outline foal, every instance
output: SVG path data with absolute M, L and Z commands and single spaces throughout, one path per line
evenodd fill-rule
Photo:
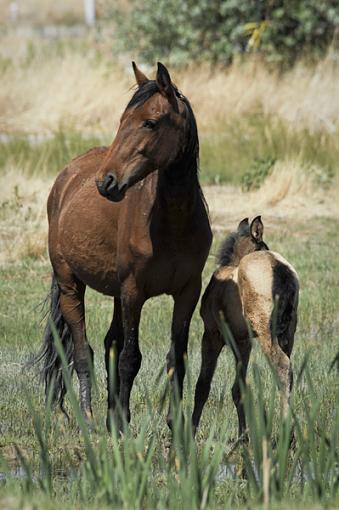
M 203 296 L 200 313 L 204 322 L 204 333 L 202 341 L 202 354 L 201 369 L 195 392 L 195 404 L 192 419 L 194 434 L 198 426 L 203 408 L 209 394 L 211 382 L 221 350 L 225 343 L 221 328 L 221 320 L 225 320 L 234 339 L 232 348 L 236 363 L 236 376 L 232 391 L 233 400 L 237 410 L 239 425 L 239 437 L 245 432 L 246 427 L 244 410 L 241 395 L 241 383 L 245 386 L 247 369 L 251 350 L 251 343 L 248 325 L 259 341 L 262 349 L 276 369 L 281 395 L 281 408 L 283 417 L 287 415 L 289 395 L 292 385 L 292 371 L 290 357 L 292 351 L 296 327 L 299 285 L 297 273 L 291 265 L 280 255 L 270 250 L 263 240 L 263 224 L 259 215 L 249 226 L 248 218 L 241 221 L 236 232 L 230 234 L 222 246 L 219 258 L 219 266 L 213 275 Z

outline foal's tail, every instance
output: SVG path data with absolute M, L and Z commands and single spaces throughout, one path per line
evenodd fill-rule
M 44 334 L 43 344 L 40 351 L 34 360 L 34 363 L 42 362 L 41 379 L 44 380 L 46 400 L 51 390 L 52 392 L 51 399 L 53 404 L 59 404 L 64 412 L 63 403 L 66 392 L 66 388 L 62 372 L 62 363 L 55 347 L 54 338 L 51 324 L 53 323 L 55 330 L 59 336 L 61 341 L 67 363 L 71 371 L 73 371 L 73 343 L 70 329 L 66 323 L 60 309 L 60 289 L 53 273 L 49 297 L 50 303 L 50 309 L 47 317 L 47 321 Z
M 297 277 L 287 265 L 280 263 L 275 266 L 273 273 L 273 287 L 272 291 L 275 304 L 270 323 L 271 335 L 276 337 L 281 348 L 285 353 L 290 354 L 293 346 L 294 333 L 296 328 L 299 285 Z

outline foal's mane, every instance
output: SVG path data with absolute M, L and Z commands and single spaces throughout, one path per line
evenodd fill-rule
M 236 242 L 240 237 L 249 235 L 249 226 L 244 226 L 240 232 L 236 231 L 229 234 L 222 244 L 219 252 L 218 259 L 218 264 L 222 266 L 226 266 L 230 264 L 234 251 L 234 247 Z

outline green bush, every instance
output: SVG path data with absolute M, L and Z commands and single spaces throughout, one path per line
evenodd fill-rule
M 269 61 L 291 64 L 302 54 L 323 54 L 333 40 L 336 28 L 339 24 L 339 5 L 336 0 L 329 0 L 325 2 L 296 0 L 292 1 L 287 0 L 239 2 L 235 0 L 154 0 L 144 1 L 130 0 L 130 11 L 128 15 L 116 8 L 111 13 L 115 21 L 118 38 L 128 50 L 138 53 L 141 58 L 153 64 L 157 59 L 164 59 L 169 63 L 184 64 L 190 61 L 208 61 L 212 63 L 229 63 L 238 54 L 242 54 L 249 50 L 259 51 Z
M 259 189 L 262 184 L 266 178 L 271 172 L 275 163 L 275 159 L 271 157 L 263 158 L 255 159 L 252 164 L 248 171 L 242 176 L 241 182 L 241 186 L 243 191 L 249 191 Z

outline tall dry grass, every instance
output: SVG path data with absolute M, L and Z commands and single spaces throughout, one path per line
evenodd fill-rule
M 60 0 L 56 1 L 50 0 L 27 0 L 23 1 L 17 1 L 17 17 L 19 22 L 24 23 L 32 23 L 36 25 L 62 23 L 70 24 L 83 19 L 83 0 Z M 11 18 L 10 9 L 13 2 L 12 0 L 0 0 L 0 23 L 11 23 Z
M 47 226 L 46 201 L 51 185 L 51 179 L 41 177 L 36 175 L 28 177 L 23 168 L 10 167 L 4 174 L 0 174 L 0 266 L 7 263 L 14 262 L 27 257 L 38 259 L 47 257 Z
M 74 51 L 64 45 L 61 50 L 46 41 L 28 41 L 12 33 L 2 36 L 0 55 L 2 63 L 2 84 L 0 94 L 0 131 L 35 133 L 54 131 L 58 126 L 72 126 L 82 131 L 110 130 L 117 125 L 121 113 L 131 93 L 130 89 L 134 84 L 131 66 L 114 65 L 117 59 L 109 52 L 101 52 L 100 44 L 90 39 L 85 41 L 81 51 Z M 311 133 L 338 135 L 339 109 L 339 67 L 330 54 L 327 59 L 312 68 L 300 64 L 284 75 L 270 71 L 257 61 L 244 65 L 235 65 L 227 69 L 189 68 L 183 71 L 172 70 L 173 77 L 181 89 L 192 101 L 201 132 L 214 132 L 226 124 L 244 120 L 253 115 L 284 122 L 293 130 L 307 130 Z M 150 77 L 154 77 L 155 69 L 150 71 Z
M 236 118 L 240 118 L 255 114 L 259 114 L 263 116 L 273 116 L 278 120 L 288 123 L 292 129 L 301 130 L 305 129 L 312 133 L 319 133 L 323 132 L 333 134 L 338 133 L 339 113 L 339 66 L 333 61 L 333 56 L 329 55 L 325 60 L 312 67 L 306 67 L 301 63 L 285 74 L 270 71 L 259 62 L 255 61 L 246 65 L 235 65 L 227 69 L 221 69 L 212 72 L 206 68 L 191 69 L 184 73 L 178 75 L 178 82 L 183 90 L 193 102 L 202 129 L 216 128 L 225 121 L 230 122 Z

